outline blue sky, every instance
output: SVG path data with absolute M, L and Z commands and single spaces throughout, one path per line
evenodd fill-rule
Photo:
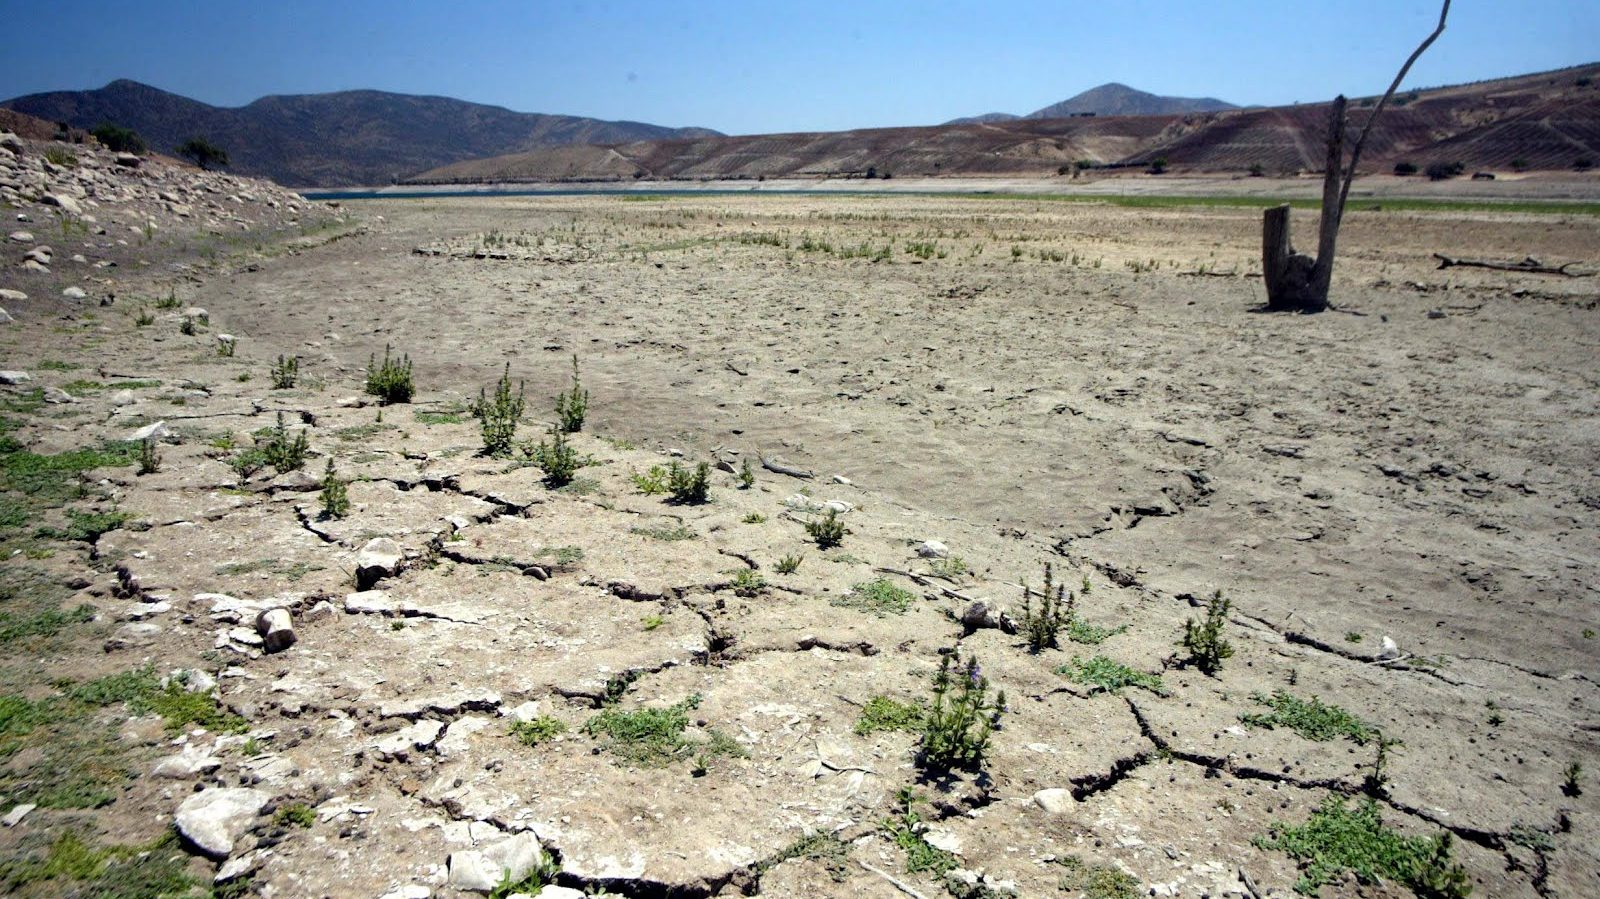
M 1216 97 L 1242 104 L 1279 104 L 1381 92 L 1400 63 L 1437 20 L 1438 0 L 1131 2 L 808 2 L 471 2 L 257 0 L 251 3 L 162 0 L 0 0 L 7 36 L 0 97 L 50 90 L 94 88 L 124 76 L 216 105 L 241 105 L 263 95 L 365 88 L 449 96 L 531 112 L 564 113 L 747 133 L 924 124 L 987 111 L 1029 112 L 1106 81 L 1121 81 L 1154 93 Z M 1432 86 L 1556 68 L 1600 60 L 1600 0 L 1456 0 L 1446 34 L 1413 71 L 1408 86 Z

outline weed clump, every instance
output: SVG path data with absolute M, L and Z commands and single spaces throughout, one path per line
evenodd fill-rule
M 527 747 L 535 747 L 567 731 L 566 725 L 558 719 L 547 715 L 541 715 L 529 720 L 515 722 L 511 728 L 511 734 Z
M 901 807 L 899 813 L 881 822 L 881 827 L 893 842 L 906 853 L 906 873 L 914 874 L 926 871 L 940 877 L 959 866 L 959 861 L 956 856 L 929 843 L 924 836 L 926 826 L 920 814 L 914 810 L 913 805 L 922 798 L 909 787 L 902 787 L 898 795 Z
M 684 737 L 689 721 L 687 713 L 700 705 L 700 694 L 694 694 L 681 702 L 662 708 L 644 708 L 628 712 L 608 707 L 592 717 L 583 727 L 586 734 L 604 740 L 604 747 L 630 763 L 649 766 L 661 766 L 694 751 L 703 770 L 705 760 L 712 755 L 737 756 L 746 754 L 739 744 L 726 736 L 713 732 L 709 741 L 703 744 L 693 743 Z
M 709 501 L 709 465 L 701 461 L 692 471 L 674 461 L 669 468 L 667 486 L 673 502 L 681 504 L 702 504 Z
M 348 515 L 351 509 L 351 503 L 348 497 L 347 484 L 337 476 L 331 456 L 327 462 L 320 495 L 321 509 L 321 516 L 324 520 L 331 519 L 341 519 Z
M 378 397 L 381 405 L 410 402 L 414 396 L 413 367 L 408 355 L 396 359 L 391 354 L 391 348 L 386 344 L 384 359 L 379 363 L 374 355 L 370 356 L 366 374 L 365 393 Z
M 1161 695 L 1165 695 L 1165 688 L 1159 676 L 1138 671 L 1104 656 L 1096 656 L 1086 661 L 1075 657 L 1066 664 L 1055 669 L 1056 673 L 1065 675 L 1075 682 L 1092 687 L 1097 692 L 1116 692 L 1124 687 L 1133 686 Z
M 1067 869 L 1059 884 L 1059 889 L 1075 891 L 1091 899 L 1137 899 L 1145 895 L 1138 880 L 1112 866 L 1086 863 L 1072 855 L 1056 859 L 1057 863 Z
M 856 584 L 848 595 L 831 600 L 830 604 L 837 607 L 853 608 L 882 618 L 890 614 L 900 615 L 908 612 L 915 597 L 913 593 L 896 585 L 884 578 L 879 578 L 874 581 Z
M 302 429 L 291 438 L 285 425 L 283 415 L 280 411 L 277 415 L 275 427 L 271 431 L 266 442 L 258 446 L 266 463 L 271 466 L 280 474 L 301 468 L 309 452 L 309 440 L 306 430 Z
M 478 399 L 469 405 L 469 411 L 480 423 L 485 455 L 496 458 L 502 458 L 509 455 L 513 447 L 516 427 L 525 409 L 523 384 L 519 382 L 516 394 L 512 394 L 509 372 L 509 361 L 497 385 L 492 399 L 488 398 L 481 387 Z
M 1300 862 L 1303 874 L 1293 887 L 1301 894 L 1315 896 L 1323 885 L 1330 883 L 1346 871 L 1352 871 L 1360 883 L 1374 885 L 1386 878 L 1411 888 L 1417 895 L 1439 899 L 1461 899 L 1472 892 L 1465 870 L 1451 859 L 1451 835 L 1446 832 L 1430 837 L 1406 837 L 1383 825 L 1375 800 L 1364 800 L 1353 809 L 1347 807 L 1344 799 L 1330 796 L 1304 825 L 1272 824 L 1267 834 L 1253 840 L 1258 848 L 1281 851 Z
M 270 373 L 273 389 L 281 390 L 293 388 L 297 382 L 299 361 L 297 356 L 285 356 L 281 354 L 271 368 Z
M 1315 695 L 1306 701 L 1279 689 L 1269 697 L 1257 693 L 1252 696 L 1253 700 L 1270 708 L 1270 712 L 1244 714 L 1239 716 L 1241 722 L 1249 726 L 1271 729 L 1282 726 L 1293 730 L 1303 738 L 1323 743 L 1338 737 L 1347 738 L 1361 746 L 1378 737 L 1378 729 L 1339 707 L 1322 703 Z
M 589 400 L 589 392 L 581 387 L 577 355 L 573 355 L 572 381 L 569 390 L 557 395 L 556 410 L 560 430 L 567 433 L 575 433 L 581 430 L 585 421 Z
M 820 549 L 826 549 L 841 546 L 847 530 L 835 509 L 829 509 L 826 517 L 807 522 L 804 527 Z
M 1223 660 L 1232 656 L 1234 652 L 1232 644 L 1221 636 L 1230 606 L 1230 602 L 1219 589 L 1207 604 L 1206 617 L 1198 624 L 1192 619 L 1186 621 L 1184 635 L 1180 644 L 1188 653 L 1187 663 L 1199 668 L 1205 674 L 1214 676 L 1221 667 Z
M 998 729 L 1006 708 L 1005 691 L 1000 691 L 992 701 L 987 697 L 990 685 L 974 655 L 962 663 L 957 653 L 952 652 L 942 656 L 940 669 L 932 683 L 933 698 L 923 722 L 918 762 L 924 769 L 938 771 L 961 769 L 975 770 L 981 765 L 994 730 Z
M 918 704 L 901 703 L 886 696 L 878 695 L 868 701 L 853 728 L 856 734 L 866 736 L 879 731 L 901 731 L 920 734 L 927 714 L 926 709 Z
M 159 472 L 162 460 L 155 440 L 151 438 L 140 441 L 137 462 L 137 472 L 140 476 Z
M 557 427 L 552 427 L 549 433 L 549 442 L 542 440 L 535 446 L 529 440 L 523 448 L 530 461 L 545 472 L 547 484 L 553 487 L 561 487 L 570 484 L 582 463 L 575 449 L 569 444 L 563 431 Z
M 775 565 L 775 570 L 781 574 L 792 574 L 796 572 L 802 564 L 804 557 L 796 555 L 784 555 Z
M 644 495 L 651 496 L 664 494 L 668 491 L 667 480 L 667 469 L 660 465 L 653 465 L 644 473 L 635 472 L 630 475 L 630 479 L 637 490 Z
M 1067 593 L 1066 584 L 1053 584 L 1053 566 L 1046 562 L 1043 588 L 1039 595 L 1040 601 L 1036 608 L 1031 600 L 1034 594 L 1025 580 L 1022 585 L 1023 592 L 1020 627 L 1027 639 L 1030 651 L 1036 654 L 1045 649 L 1058 647 L 1059 633 L 1075 617 L 1076 594 Z

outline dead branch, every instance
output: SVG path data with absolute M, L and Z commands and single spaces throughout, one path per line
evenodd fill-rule
M 760 458 L 763 468 L 772 472 L 802 479 L 811 479 L 815 477 L 813 472 L 793 466 L 761 454 Z
M 1440 253 L 1434 253 L 1433 257 L 1440 260 L 1439 270 L 1457 266 L 1482 268 L 1523 273 L 1556 275 L 1567 277 L 1592 277 L 1594 272 L 1572 272 L 1567 270 L 1578 263 L 1571 262 L 1555 267 L 1545 265 L 1534 257 L 1527 257 L 1517 262 L 1508 262 L 1451 257 Z

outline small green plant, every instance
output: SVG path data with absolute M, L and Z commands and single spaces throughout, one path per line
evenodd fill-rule
M 524 444 L 524 452 L 533 463 L 545 472 L 547 484 L 552 487 L 561 487 L 570 484 L 582 464 L 575 449 L 568 443 L 565 433 L 558 427 L 552 427 L 549 432 L 549 442 L 542 440 L 535 446 L 530 441 Z
M 1205 674 L 1214 676 L 1221 667 L 1223 660 L 1232 656 L 1234 651 L 1230 642 L 1222 638 L 1222 631 L 1227 619 L 1230 603 L 1221 590 L 1217 590 L 1207 605 L 1206 617 L 1198 624 L 1192 618 L 1186 622 L 1184 634 L 1180 644 L 1188 653 L 1187 663 L 1199 668 Z
M 408 355 L 397 359 L 392 356 L 390 346 L 386 345 L 384 358 L 381 363 L 377 362 L 375 355 L 369 356 L 365 385 L 365 393 L 379 397 L 380 404 L 410 403 L 414 394 L 413 367 Z
M 1574 760 L 1563 770 L 1563 780 L 1561 788 L 1564 795 L 1570 798 L 1574 798 L 1582 795 L 1583 768 L 1579 761 Z
M 293 388 L 296 384 L 298 376 L 299 360 L 297 356 L 285 356 L 280 353 L 270 372 L 273 389 L 281 390 Z
M 719 741 L 693 746 L 683 737 L 689 722 L 687 713 L 700 705 L 701 697 L 695 694 L 680 702 L 664 708 L 644 708 L 627 712 L 612 708 L 604 709 L 586 722 L 584 730 L 588 735 L 604 741 L 604 748 L 634 764 L 657 766 L 666 764 L 696 748 L 701 755 L 718 754 L 739 754 L 743 750 L 730 740 Z
M 1301 894 L 1315 896 L 1323 885 L 1333 882 L 1349 870 L 1361 884 L 1377 885 L 1387 878 L 1412 889 L 1417 895 L 1436 899 L 1462 899 L 1472 892 L 1465 868 L 1452 860 L 1451 835 L 1446 831 L 1434 836 L 1405 837 L 1382 824 L 1377 803 L 1369 798 L 1350 809 L 1343 798 L 1329 796 L 1304 825 L 1271 824 L 1267 834 L 1252 841 L 1258 848 L 1281 851 L 1300 863 L 1302 875 L 1293 888 Z
M 702 504 L 709 501 L 709 465 L 701 461 L 692 471 L 673 460 L 668 471 L 668 489 L 671 494 L 671 501 L 680 504 Z
M 224 339 L 219 337 L 216 349 L 217 356 L 224 358 L 231 358 L 235 356 L 237 345 L 237 338 L 230 338 Z
M 757 512 L 750 512 L 741 518 L 741 523 L 756 525 L 762 524 L 766 522 L 767 518 L 764 514 Z
M 819 832 L 800 838 L 783 849 L 773 857 L 757 863 L 753 870 L 759 876 L 787 861 L 804 859 L 820 862 L 834 883 L 843 883 L 848 881 L 852 872 L 849 862 L 850 845 L 833 833 Z
M 1071 891 L 1088 899 L 1139 899 L 1146 894 L 1137 879 L 1110 865 L 1086 863 L 1072 855 L 1056 858 L 1056 863 L 1067 869 L 1059 884 L 1059 890 Z
M 907 612 L 915 598 L 913 593 L 896 585 L 884 578 L 879 578 L 874 581 L 856 584 L 849 594 L 833 599 L 830 604 L 838 607 L 853 608 L 882 618 L 890 614 L 901 615 Z
M 1339 737 L 1347 738 L 1359 745 L 1364 745 L 1380 736 L 1376 728 L 1337 706 L 1324 704 L 1315 696 L 1304 700 L 1280 690 L 1273 693 L 1270 697 L 1258 693 L 1251 695 L 1254 701 L 1270 708 L 1270 712 L 1242 714 L 1238 717 L 1246 726 L 1273 729 L 1281 726 L 1290 729 L 1306 739 L 1323 743 Z
M 194 336 L 197 332 L 197 326 L 194 317 L 185 316 L 180 324 L 179 330 L 181 334 L 188 336 Z
M 927 712 L 921 705 L 902 703 L 880 694 L 867 702 L 853 728 L 856 734 L 866 736 L 879 731 L 900 731 L 921 734 Z
M 819 548 L 824 549 L 833 548 L 842 545 L 844 535 L 848 532 L 836 509 L 829 509 L 825 517 L 806 522 L 805 527 L 807 532 Z
M 681 524 L 673 525 L 635 526 L 630 528 L 630 533 L 665 542 L 672 542 L 697 539 L 699 535 L 693 529 Z
M 1096 656 L 1086 661 L 1076 657 L 1055 669 L 1056 673 L 1065 675 L 1075 682 L 1092 687 L 1097 691 L 1116 692 L 1125 686 L 1137 687 L 1161 695 L 1165 695 L 1164 685 L 1159 676 L 1134 670 L 1105 656 Z
M 1344 638 L 1346 642 L 1355 643 L 1360 643 L 1364 639 L 1362 633 L 1352 631 L 1346 633 Z
M 331 519 L 341 519 L 347 516 L 351 509 L 346 482 L 337 476 L 332 457 L 327 460 L 320 496 L 321 516 L 324 520 Z
M 541 862 L 520 879 L 513 881 L 508 870 L 501 882 L 489 892 L 488 899 L 506 899 L 518 895 L 537 896 L 545 887 L 554 883 L 560 873 L 560 869 L 554 858 L 549 855 L 543 855 Z
M 1075 616 L 1076 595 L 1068 593 L 1065 584 L 1055 584 L 1053 580 L 1053 566 L 1046 562 L 1043 587 L 1036 607 L 1032 601 L 1034 594 L 1025 580 L 1022 585 L 1023 596 L 1020 612 L 1020 627 L 1028 642 L 1030 652 L 1037 654 L 1047 648 L 1058 648 L 1060 632 Z
M 755 476 L 753 467 L 748 457 L 742 460 L 740 469 L 738 475 L 740 489 L 747 490 L 752 488 L 755 483 Z
M 155 308 L 163 310 L 170 310 L 179 308 L 181 304 L 180 300 L 176 297 L 175 290 L 169 290 L 169 294 L 164 297 L 158 298 L 155 302 Z
M 480 397 L 469 405 L 469 411 L 480 423 L 485 455 L 496 458 L 503 458 L 510 454 L 514 445 L 515 431 L 525 408 L 523 385 L 519 382 L 517 392 L 513 395 L 509 378 L 509 361 L 491 399 L 486 397 L 484 389 L 480 388 Z
M 536 747 L 567 731 L 566 725 L 558 719 L 547 715 L 541 715 L 530 720 L 514 722 L 511 728 L 511 734 L 527 747 Z
M 311 808 L 302 803 L 292 803 L 287 805 L 280 807 L 274 815 L 274 822 L 282 826 L 304 828 L 311 828 L 316 820 L 316 814 Z
M 924 720 L 917 762 L 926 770 L 943 771 L 955 769 L 975 770 L 981 766 L 993 733 L 1007 709 L 1004 690 L 999 691 L 992 701 L 988 698 L 989 682 L 983 675 L 976 656 L 971 656 L 962 664 L 957 652 L 952 651 L 942 656 L 940 668 L 932 683 L 933 697 Z
M 140 442 L 138 451 L 137 464 L 137 472 L 140 476 L 159 472 L 161 465 L 162 459 L 157 447 L 157 441 L 151 437 Z
M 279 412 L 276 418 L 276 423 L 265 442 L 257 445 L 265 462 L 276 470 L 280 474 L 301 468 L 309 452 L 309 440 L 306 430 L 302 428 L 291 438 L 285 424 L 283 414 Z
M 641 621 L 642 629 L 647 632 L 655 630 L 662 626 L 664 622 L 663 616 L 659 614 L 652 614 L 644 617 Z
M 951 556 L 946 558 L 939 558 L 932 560 L 929 564 L 929 570 L 931 575 L 951 580 L 958 579 L 970 571 L 968 564 L 960 556 Z
M 900 811 L 895 816 L 882 820 L 881 827 L 893 842 L 906 853 L 906 873 L 914 874 L 926 871 L 940 877 L 959 866 L 957 857 L 928 843 L 924 836 L 926 826 L 920 814 L 914 810 L 914 805 L 922 798 L 909 787 L 903 787 L 899 792 Z
M 575 433 L 581 430 L 585 421 L 589 400 L 589 393 L 581 387 L 578 359 L 574 354 L 571 386 L 568 391 L 558 394 L 556 402 L 556 410 L 560 429 L 567 433 Z
M 155 319 L 154 314 L 147 309 L 141 308 L 135 316 L 134 321 L 136 327 L 142 328 L 147 327 L 154 323 Z
M 630 479 L 637 490 L 641 493 L 648 496 L 661 495 L 667 493 L 667 469 L 660 465 L 654 465 L 644 473 L 635 472 L 630 475 Z
M 255 757 L 262 754 L 266 751 L 258 739 L 252 736 L 247 738 L 241 748 L 241 753 L 247 757 Z
M 1387 791 L 1389 781 L 1387 765 L 1389 753 L 1392 748 L 1401 745 L 1401 740 L 1389 738 L 1380 732 L 1376 735 L 1374 760 L 1364 780 L 1363 787 L 1365 791 L 1374 796 L 1383 796 Z
M 793 574 L 799 569 L 804 559 L 804 556 L 794 555 L 785 555 L 775 564 L 775 570 L 781 574 Z
M 747 598 L 756 596 L 762 592 L 767 586 L 765 579 L 760 573 L 752 569 L 745 568 L 737 571 L 732 580 L 731 585 L 736 595 Z
M 63 167 L 74 167 L 78 163 L 75 155 L 63 148 L 53 146 L 47 148 L 43 155 L 46 161 L 56 166 Z

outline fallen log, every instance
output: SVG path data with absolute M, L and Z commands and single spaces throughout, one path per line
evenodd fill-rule
M 1567 270 L 1578 263 L 1570 262 L 1557 267 L 1544 265 L 1541 261 L 1532 257 L 1527 257 L 1517 262 L 1508 262 L 1451 257 L 1440 253 L 1433 253 L 1434 258 L 1440 260 L 1439 270 L 1457 266 L 1466 267 L 1473 267 L 1522 273 L 1545 274 L 1569 277 L 1592 277 L 1594 272 L 1572 272 Z
M 790 465 L 776 459 L 762 455 L 761 460 L 763 468 L 772 472 L 802 479 L 811 479 L 815 477 L 813 472 Z

